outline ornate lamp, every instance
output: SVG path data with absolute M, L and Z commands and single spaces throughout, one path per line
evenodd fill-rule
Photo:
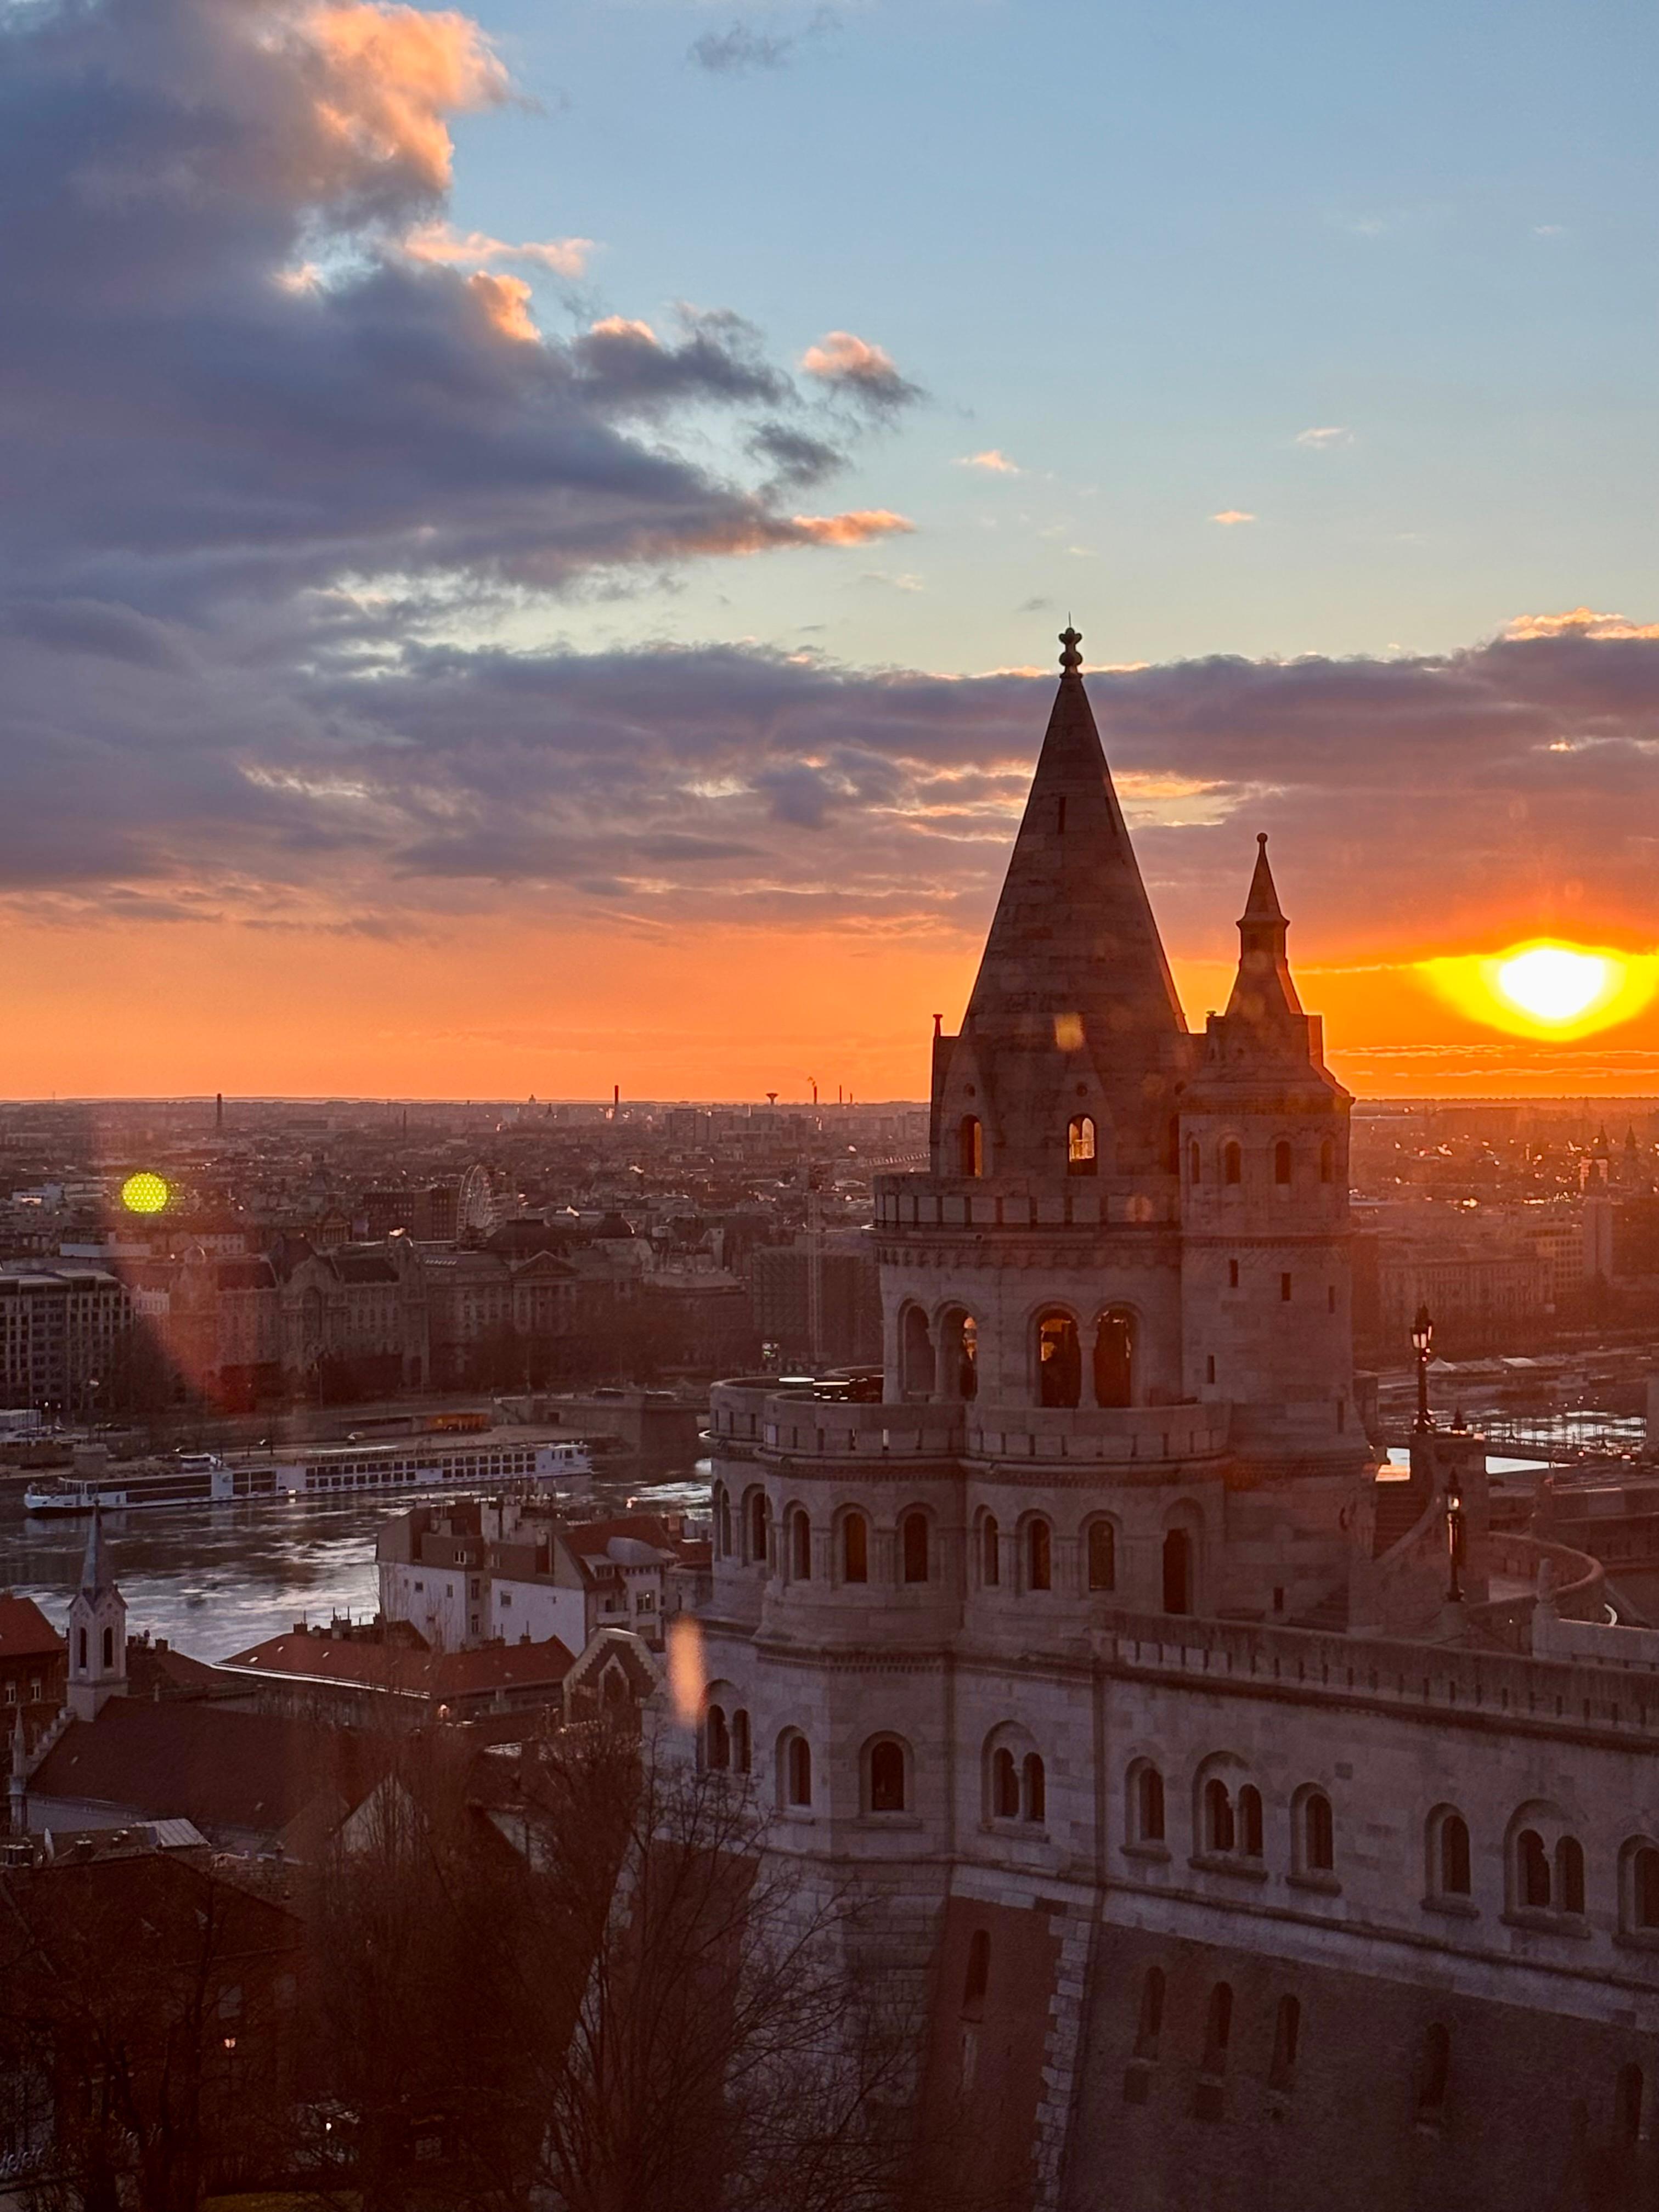
M 1418 1406 L 1416 1428 L 1423 1431 L 1431 1426 L 1428 1395 L 1428 1367 L 1432 1351 L 1433 1323 L 1426 1305 L 1420 1304 L 1411 1329 L 1411 1341 L 1418 1361 Z

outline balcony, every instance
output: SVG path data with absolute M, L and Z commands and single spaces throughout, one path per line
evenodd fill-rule
M 1173 1177 L 1149 1174 L 1142 1188 L 1115 1176 L 1000 1176 L 980 1178 L 942 1177 L 917 1174 L 878 1176 L 874 1184 L 874 1224 L 878 1235 L 951 1229 L 1021 1231 L 1062 1228 L 1146 1227 L 1179 1223 L 1180 1194 Z
M 975 1403 L 967 1407 L 965 1455 L 969 1458 L 1058 1464 L 1160 1466 L 1174 1462 L 1217 1457 L 1227 1449 L 1231 1409 L 1227 1404 L 1211 1401 L 1118 1409 L 1066 1409 Z
M 716 1385 L 712 1394 L 710 1442 L 717 1455 L 723 1448 L 793 1456 L 830 1458 L 956 1457 L 963 1450 L 963 1407 L 955 1403 L 898 1404 L 855 1402 L 830 1390 L 819 1392 L 802 1384 L 780 1389 L 773 1378 L 766 1388 L 748 1381 Z

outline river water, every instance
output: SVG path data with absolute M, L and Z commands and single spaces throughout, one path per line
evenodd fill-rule
M 380 1524 L 417 1501 L 414 1493 L 343 1502 L 275 1500 L 105 1515 L 105 1554 L 127 1605 L 130 1633 L 149 1632 L 204 1661 L 219 1661 L 288 1629 L 303 1617 L 323 1623 L 336 1613 L 372 1617 L 379 1603 L 374 1542 Z M 16 1498 L 0 1499 L 0 1587 L 32 1597 L 60 1629 L 79 1578 L 88 1531 L 86 1520 L 26 1518 Z M 611 1510 L 708 1507 L 708 1468 L 706 1462 L 682 1480 L 595 1492 L 596 1503 Z

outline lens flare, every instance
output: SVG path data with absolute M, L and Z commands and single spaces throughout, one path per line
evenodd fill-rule
M 1659 989 L 1659 954 L 1625 952 L 1552 940 L 1536 940 L 1508 947 L 1495 954 L 1448 957 L 1419 963 L 1419 973 L 1444 997 L 1472 1019 L 1518 1035 L 1569 1042 L 1632 1019 L 1649 1005 Z
M 144 1170 L 131 1175 L 123 1184 L 121 1193 L 122 1202 L 131 1212 L 145 1215 L 157 1214 L 165 1208 L 170 1195 L 169 1187 L 163 1178 L 152 1171 Z

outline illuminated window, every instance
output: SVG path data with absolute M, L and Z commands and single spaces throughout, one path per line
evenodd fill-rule
M 1069 1121 L 1067 1133 L 1067 1172 L 1073 1175 L 1092 1175 L 1097 1169 L 1096 1125 L 1092 1117 L 1085 1115 L 1073 1117 Z

